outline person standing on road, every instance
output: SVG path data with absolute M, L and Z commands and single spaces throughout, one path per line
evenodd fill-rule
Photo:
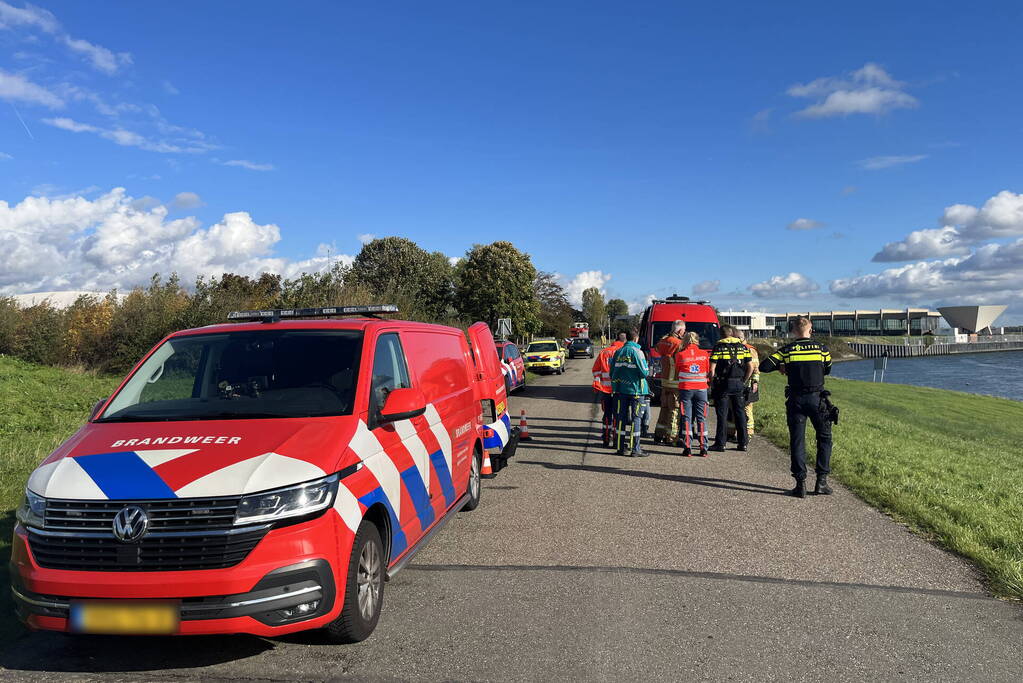
M 736 336 L 750 352 L 751 356 L 751 364 L 753 367 L 753 372 L 745 388 L 745 410 L 747 425 L 748 443 L 754 433 L 754 429 L 753 402 L 758 401 L 760 374 L 759 365 L 760 367 L 759 354 L 755 347 L 747 342 L 744 332 L 740 329 L 736 328 Z
M 630 455 L 640 457 L 647 455 L 641 448 L 639 434 L 641 427 L 641 403 L 649 392 L 648 376 L 649 370 L 645 357 L 638 343 L 638 332 L 632 329 L 628 334 L 628 341 L 615 353 L 611 363 L 611 378 L 617 416 L 617 448 L 619 455 Z
M 806 419 L 810 420 L 815 430 L 817 449 L 815 494 L 828 495 L 833 493 L 827 482 L 832 448 L 832 429 L 830 418 L 822 408 L 826 394 L 822 395 L 826 375 L 830 374 L 832 363 L 831 356 L 826 346 L 811 339 L 812 329 L 811 321 L 805 317 L 800 317 L 790 322 L 790 330 L 796 337 L 795 341 L 782 347 L 768 357 L 761 366 L 761 372 L 770 372 L 776 369 L 787 377 L 788 383 L 785 391 L 787 424 L 789 432 L 791 472 L 795 480 L 795 486 L 789 494 L 802 499 L 806 494 L 805 486 L 806 468 L 805 435 Z
M 704 457 L 708 456 L 706 430 L 707 392 L 710 361 L 710 353 L 699 346 L 700 338 L 696 332 L 686 332 L 683 341 L 683 347 L 675 355 L 675 366 L 677 371 L 680 412 L 679 428 L 680 434 L 677 444 L 683 446 L 683 456 L 688 457 L 693 454 L 691 441 L 692 425 L 696 425 L 699 442 L 699 456 Z
M 660 371 L 658 375 L 661 380 L 660 408 L 653 439 L 655 444 L 670 444 L 675 442 L 678 436 L 678 385 L 674 357 L 682 346 L 682 338 L 686 331 L 685 323 L 681 320 L 674 320 L 671 331 L 657 342 L 655 349 L 660 357 Z
M 612 397 L 612 387 L 610 369 L 610 364 L 614 355 L 627 341 L 627 334 L 623 332 L 617 335 L 616 341 L 599 352 L 592 367 L 593 377 L 593 387 L 600 399 L 602 411 L 602 442 L 605 447 L 610 447 L 614 440 L 614 403 Z
M 725 336 L 715 346 L 711 354 L 709 372 L 717 419 L 715 441 L 709 450 L 723 452 L 725 447 L 729 414 L 734 416 L 736 424 L 738 445 L 737 450 L 746 452 L 748 439 L 744 395 L 745 386 L 752 376 L 753 368 L 751 361 L 752 357 L 746 346 L 735 336 L 735 329 L 731 326 L 722 326 L 722 332 Z

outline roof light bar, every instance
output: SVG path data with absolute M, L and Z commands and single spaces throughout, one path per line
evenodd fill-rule
M 287 309 L 254 310 L 234 311 L 228 314 L 228 320 L 236 322 L 247 321 L 275 322 L 286 319 L 339 316 L 362 316 L 377 317 L 381 314 L 394 314 L 399 312 L 397 306 L 392 304 L 326 307 Z

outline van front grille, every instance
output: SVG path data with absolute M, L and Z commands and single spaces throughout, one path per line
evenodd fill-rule
M 28 529 L 29 546 L 38 564 L 46 568 L 85 571 L 172 571 L 227 568 L 240 563 L 267 533 L 271 525 L 266 524 L 237 528 L 233 524 L 238 498 L 209 498 L 148 501 L 79 501 L 47 500 L 44 529 Z M 149 519 L 148 532 L 136 543 L 123 543 L 113 536 L 113 517 L 127 504 L 138 505 L 145 510 Z

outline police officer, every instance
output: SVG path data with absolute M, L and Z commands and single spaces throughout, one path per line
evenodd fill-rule
M 748 348 L 736 337 L 734 328 L 727 325 L 722 327 L 722 332 L 725 336 L 715 346 L 710 357 L 711 394 L 715 402 L 717 424 L 715 441 L 709 450 L 721 452 L 725 450 L 728 418 L 730 411 L 736 424 L 738 451 L 746 451 L 748 442 L 744 395 L 746 384 L 753 374 L 752 356 Z
M 830 460 L 832 448 L 832 434 L 830 417 L 823 413 L 821 392 L 824 388 L 825 375 L 830 374 L 832 360 L 827 347 L 811 339 L 812 327 L 810 320 L 805 317 L 800 317 L 790 322 L 789 329 L 796 339 L 769 356 L 760 366 L 761 372 L 770 372 L 776 369 L 787 376 L 786 401 L 787 422 L 789 431 L 792 475 L 795 479 L 795 486 L 789 494 L 795 497 L 805 498 L 806 457 L 805 446 L 805 426 L 808 418 L 814 426 L 817 446 L 815 495 L 828 495 L 833 493 L 826 480 L 830 470 Z

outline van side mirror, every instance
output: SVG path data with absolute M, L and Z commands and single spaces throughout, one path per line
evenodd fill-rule
M 108 401 L 109 397 L 104 397 L 96 402 L 92 408 L 89 418 L 89 422 L 93 420 L 98 416 L 100 411 L 106 402 Z
M 389 393 L 380 412 L 379 423 L 393 422 L 412 418 L 425 414 L 426 404 L 425 398 L 420 390 L 415 388 L 396 388 Z

